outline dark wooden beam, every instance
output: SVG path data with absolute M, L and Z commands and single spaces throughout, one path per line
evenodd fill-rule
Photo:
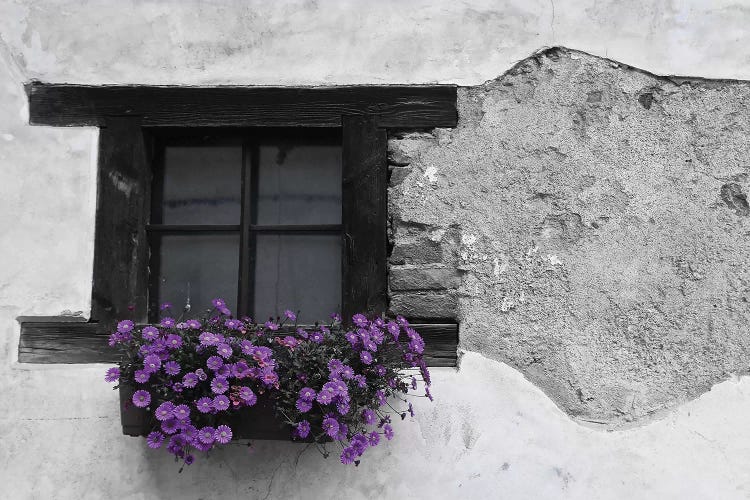
M 457 122 L 456 85 L 427 86 L 360 86 L 299 88 L 285 87 L 214 87 L 92 86 L 30 82 L 26 87 L 29 100 L 30 123 L 34 125 L 73 126 L 105 126 L 106 116 L 138 116 L 145 127 L 174 126 L 187 127 L 210 126 L 264 126 L 339 127 L 343 116 L 373 115 L 379 127 L 402 127 L 414 128 L 455 127 Z
M 21 334 L 19 346 L 19 362 L 48 364 L 53 363 L 71 364 L 82 363 L 117 363 L 120 358 L 120 351 L 107 346 L 109 331 L 100 324 L 92 322 L 72 321 L 68 318 L 41 318 L 25 317 L 21 319 Z M 416 324 L 412 325 L 425 339 L 425 360 L 429 366 L 455 366 L 457 361 L 458 324 Z

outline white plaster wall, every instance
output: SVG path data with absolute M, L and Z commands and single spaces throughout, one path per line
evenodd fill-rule
M 555 44 L 570 46 L 657 72 L 728 78 L 749 78 L 750 7 L 739 1 L 529 1 L 469 2 L 435 1 L 324 2 L 66 1 L 0 1 L 0 351 L 0 498 L 208 498 L 214 496 L 258 498 L 371 498 L 400 495 L 410 498 L 749 498 L 750 433 L 745 423 L 750 412 L 750 380 L 729 380 L 658 421 L 638 429 L 606 434 L 570 422 L 544 395 L 507 366 L 468 354 L 460 371 L 440 370 L 435 379 L 436 404 L 420 404 L 416 424 L 399 426 L 399 437 L 355 471 L 287 443 L 261 443 L 252 456 L 239 448 L 223 452 L 179 475 L 164 453 L 150 453 L 140 441 L 119 435 L 116 397 L 102 381 L 103 366 L 38 366 L 17 364 L 18 316 L 81 311 L 88 314 L 93 244 L 96 131 L 27 126 L 22 83 L 33 78 L 54 82 L 212 84 L 478 83 L 494 77 L 536 49 Z

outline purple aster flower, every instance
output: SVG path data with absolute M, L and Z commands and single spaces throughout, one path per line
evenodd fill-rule
M 368 436 L 369 443 L 371 447 L 377 446 L 379 443 L 380 439 L 380 435 L 377 431 L 372 431 Z
M 236 378 L 244 378 L 248 373 L 249 367 L 245 361 L 239 361 L 233 365 L 232 372 L 232 376 Z
M 433 401 L 433 397 L 430 392 L 429 387 L 425 386 L 425 395 L 431 400 L 429 401 Z
M 147 443 L 149 448 L 156 449 L 160 448 L 163 442 L 165 437 L 161 432 L 157 431 L 152 431 L 147 437 Z
M 133 330 L 134 325 L 132 321 L 130 320 L 123 320 L 118 323 L 117 327 L 117 331 L 122 334 L 128 333 Z
M 193 463 L 194 463 L 195 458 L 194 455 L 190 454 L 187 454 L 185 457 L 184 461 L 186 465 L 190 465 Z
M 166 328 L 170 328 L 175 326 L 175 321 L 173 318 L 169 317 L 163 317 L 160 323 L 161 326 Z
M 322 427 L 323 429 L 329 437 L 334 438 L 338 435 L 339 429 L 339 424 L 336 419 L 329 417 L 323 420 Z
M 115 382 L 119 380 L 120 375 L 120 371 L 118 367 L 112 367 L 107 370 L 107 371 L 104 378 L 106 382 Z
M 377 419 L 376 413 L 371 409 L 367 408 L 369 409 L 364 409 L 362 412 L 362 419 L 365 424 L 370 425 L 374 425 Z
M 216 428 L 215 435 L 215 440 L 221 444 L 225 444 L 229 443 L 232 437 L 232 431 L 230 427 L 226 425 L 220 425 Z
M 372 355 L 367 351 L 361 351 L 360 354 L 360 358 L 363 363 L 367 365 L 370 365 L 373 361 Z
M 353 368 L 347 365 L 344 365 L 339 373 L 339 375 L 342 379 L 349 380 L 353 378 L 354 377 L 354 373 Z
M 196 401 L 196 406 L 199 412 L 204 413 L 210 413 L 213 409 L 213 400 L 208 397 L 202 397 Z
M 206 365 L 210 370 L 215 371 L 219 369 L 223 365 L 223 361 L 221 357 L 217 356 L 212 356 L 207 359 Z
M 236 319 L 228 319 L 224 322 L 224 326 L 228 328 L 229 329 L 235 330 L 239 329 L 242 325 L 241 321 Z
M 398 324 L 405 328 L 409 326 L 409 323 L 403 316 L 399 315 L 396 318 Z
M 198 382 L 198 376 L 194 373 L 191 372 L 184 375 L 183 378 L 182 383 L 185 387 L 192 388 L 196 386 Z
M 357 384 L 358 388 L 366 388 L 367 384 L 366 377 L 360 374 L 354 376 L 354 379 Z
M 148 382 L 149 379 L 151 374 L 148 372 L 144 370 L 136 370 L 134 373 L 134 378 L 137 383 L 144 383 Z
M 239 391 L 239 396 L 247 406 L 251 406 L 255 404 L 257 400 L 257 397 L 250 387 L 242 386 Z
M 377 345 L 373 340 L 369 340 L 363 343 L 363 344 L 365 348 L 366 349 L 370 351 L 375 352 L 377 351 Z
M 309 335 L 308 334 L 304 329 L 300 327 L 301 328 L 297 328 L 296 332 L 299 337 L 304 339 L 308 339 Z
M 173 413 L 174 417 L 178 420 L 185 420 L 189 417 L 190 413 L 190 409 L 186 404 L 181 404 L 174 407 Z
M 353 447 L 349 446 L 349 447 L 344 448 L 342 452 L 340 457 L 341 463 L 347 465 L 353 463 L 357 457 L 357 453 Z
M 424 350 L 424 346 L 425 346 L 424 342 L 420 337 L 411 340 L 408 345 L 409 349 L 413 352 L 417 354 L 422 354 Z
M 220 377 L 229 378 L 229 377 L 231 373 L 231 366 L 226 364 L 223 364 L 217 371 L 216 369 L 215 375 Z
M 173 417 L 173 414 L 175 406 L 169 401 L 161 403 L 154 413 L 156 419 L 160 421 L 164 421 L 168 419 Z
M 314 389 L 307 387 L 303 387 L 299 392 L 299 397 L 301 400 L 308 401 L 312 401 L 314 400 L 316 395 L 316 391 Z
M 332 392 L 326 391 L 322 391 L 317 394 L 316 400 L 320 403 L 324 405 L 330 404 L 332 402 L 334 394 Z
M 385 376 L 386 372 L 386 368 L 384 366 L 380 365 L 376 365 L 375 370 L 376 374 L 381 377 Z
M 416 390 L 417 388 L 417 381 L 415 377 L 413 376 L 412 375 L 410 386 L 412 390 Z
M 142 331 L 142 335 L 143 339 L 147 340 L 152 341 L 157 339 L 159 335 L 159 330 L 153 326 L 149 325 L 149 326 L 144 327 Z
M 108 340 L 108 346 L 113 347 L 120 342 L 121 338 L 119 333 L 115 332 L 111 334 L 110 333 Z
M 222 357 L 227 360 L 231 356 L 233 352 L 231 347 L 227 344 L 226 343 L 222 343 L 217 346 L 217 353 Z
M 172 384 L 172 389 L 176 392 L 181 393 L 183 390 L 183 386 L 181 383 L 177 382 Z
M 215 440 L 215 434 L 216 430 L 210 426 L 205 426 L 198 431 L 198 437 L 199 441 L 207 445 L 213 444 Z
M 361 456 L 369 445 L 369 441 L 366 436 L 360 433 L 353 435 L 352 437 L 350 445 L 356 452 L 358 456 Z
M 333 322 L 340 323 L 342 319 L 340 314 L 338 313 L 332 313 L 330 316 Z
M 312 403 L 308 401 L 302 399 L 298 399 L 295 405 L 298 411 L 302 412 L 300 413 L 305 413 L 309 411 L 312 407 Z
M 369 321 L 368 321 L 366 316 L 362 314 L 355 314 L 352 318 L 354 324 L 358 327 L 363 328 L 369 326 Z
M 211 388 L 214 393 L 219 394 L 223 394 L 228 390 L 229 386 L 227 379 L 222 377 L 215 377 L 211 382 Z
M 387 400 L 385 394 L 382 390 L 377 390 L 376 393 L 376 397 L 380 406 L 382 406 L 386 404 Z
M 215 345 L 218 341 L 217 337 L 211 332 L 204 331 L 199 335 L 199 339 L 200 345 L 205 346 Z
M 285 317 L 291 321 L 296 321 L 297 317 L 295 313 L 293 311 L 289 310 L 285 310 L 284 313 Z
M 339 426 L 339 430 L 338 434 L 334 439 L 341 441 L 343 441 L 347 439 L 348 435 L 348 426 L 344 423 L 340 423 Z
M 219 411 L 223 411 L 227 410 L 230 406 L 230 402 L 228 397 L 224 395 L 217 395 L 213 400 L 213 407 Z
M 329 371 L 331 375 L 335 375 L 339 373 L 342 369 L 344 365 L 343 366 L 343 362 L 337 359 L 331 359 L 327 364 Z
M 224 299 L 220 298 L 214 298 L 212 301 L 212 305 L 216 308 L 221 308 L 226 307 L 226 303 L 225 303 Z
M 161 366 L 161 360 L 159 356 L 155 354 L 150 354 L 144 358 L 144 370 L 149 373 L 156 373 Z
M 171 303 L 169 302 L 165 302 L 160 305 L 159 309 L 162 311 L 169 309 L 173 307 Z
M 296 436 L 302 439 L 306 439 L 310 432 L 310 424 L 307 420 L 303 420 L 297 424 L 295 431 Z
M 392 428 L 389 424 L 385 424 L 383 428 L 386 439 L 390 440 L 394 437 L 394 433 Z
M 310 341 L 314 342 L 315 343 L 319 343 L 323 342 L 324 338 L 322 333 L 317 331 L 310 333 Z
M 186 320 L 186 325 L 191 329 L 200 329 L 202 325 L 201 326 L 201 322 L 195 319 L 191 319 L 187 321 Z
M 177 431 L 178 425 L 178 421 L 174 418 L 170 418 L 161 422 L 161 427 L 162 431 L 167 434 L 173 434 Z
M 231 312 L 227 307 L 220 307 L 218 309 L 220 313 L 227 316 L 231 316 L 232 313 Z
M 266 321 L 264 325 L 270 330 L 272 331 L 276 331 L 279 329 L 279 325 L 276 323 L 270 320 L 268 321 Z
M 338 401 L 336 404 L 337 411 L 340 415 L 344 416 L 348 414 L 350 411 L 350 405 L 348 401 Z
M 177 349 L 181 347 L 183 342 L 181 336 L 174 334 L 169 334 L 166 338 L 166 346 L 170 349 Z
M 169 361 L 165 363 L 163 367 L 165 372 L 166 373 L 171 376 L 174 376 L 180 373 L 181 369 L 180 364 L 175 361 Z
M 242 353 L 246 355 L 253 355 L 255 346 L 249 341 L 247 340 L 242 340 L 240 344 Z
M 145 390 L 138 390 L 133 394 L 132 399 L 133 404 L 138 407 L 143 408 L 147 407 L 151 401 L 151 396 L 149 392 Z
M 200 381 L 205 381 L 207 378 L 207 376 L 205 372 L 202 368 L 200 368 L 195 371 L 196 376 L 198 377 Z
M 395 341 L 397 341 L 400 333 L 400 328 L 398 324 L 392 321 L 391 321 L 387 323 L 386 328 L 388 331 L 393 337 Z
M 360 340 L 358 335 L 352 331 L 348 331 L 344 336 L 346 340 L 350 343 L 352 347 L 356 346 L 359 341 Z

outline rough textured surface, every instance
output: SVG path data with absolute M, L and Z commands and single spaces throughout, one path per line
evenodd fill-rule
M 745 372 L 750 362 L 750 307 L 750 218 L 746 193 L 750 192 L 750 86 L 745 83 L 700 82 L 679 84 L 605 60 L 569 50 L 552 50 L 522 62 L 496 81 L 459 91 L 459 128 L 394 136 L 390 141 L 390 160 L 403 172 L 391 177 L 390 206 L 394 246 L 391 258 L 393 306 L 432 309 L 442 292 L 424 292 L 415 305 L 413 293 L 396 290 L 406 273 L 458 270 L 463 276 L 458 300 L 462 346 L 510 363 L 539 385 L 568 413 L 585 421 L 618 424 L 634 421 L 694 397 L 732 373 Z

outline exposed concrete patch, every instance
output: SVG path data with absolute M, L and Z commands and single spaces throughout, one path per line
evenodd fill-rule
M 640 421 L 697 396 L 732 373 L 744 373 L 750 364 L 750 308 L 750 213 L 746 194 L 750 188 L 750 85 L 744 82 L 665 79 L 612 61 L 565 49 L 553 49 L 524 60 L 497 80 L 459 90 L 459 125 L 456 129 L 400 135 L 389 140 L 390 155 L 409 169 L 389 191 L 394 243 L 391 263 L 456 270 L 462 281 L 457 288 L 462 347 L 511 363 L 544 389 L 565 411 L 583 421 L 618 426 Z M 391 289 L 394 309 L 408 306 L 398 289 Z M 437 182 L 427 182 L 423 173 L 432 168 Z

